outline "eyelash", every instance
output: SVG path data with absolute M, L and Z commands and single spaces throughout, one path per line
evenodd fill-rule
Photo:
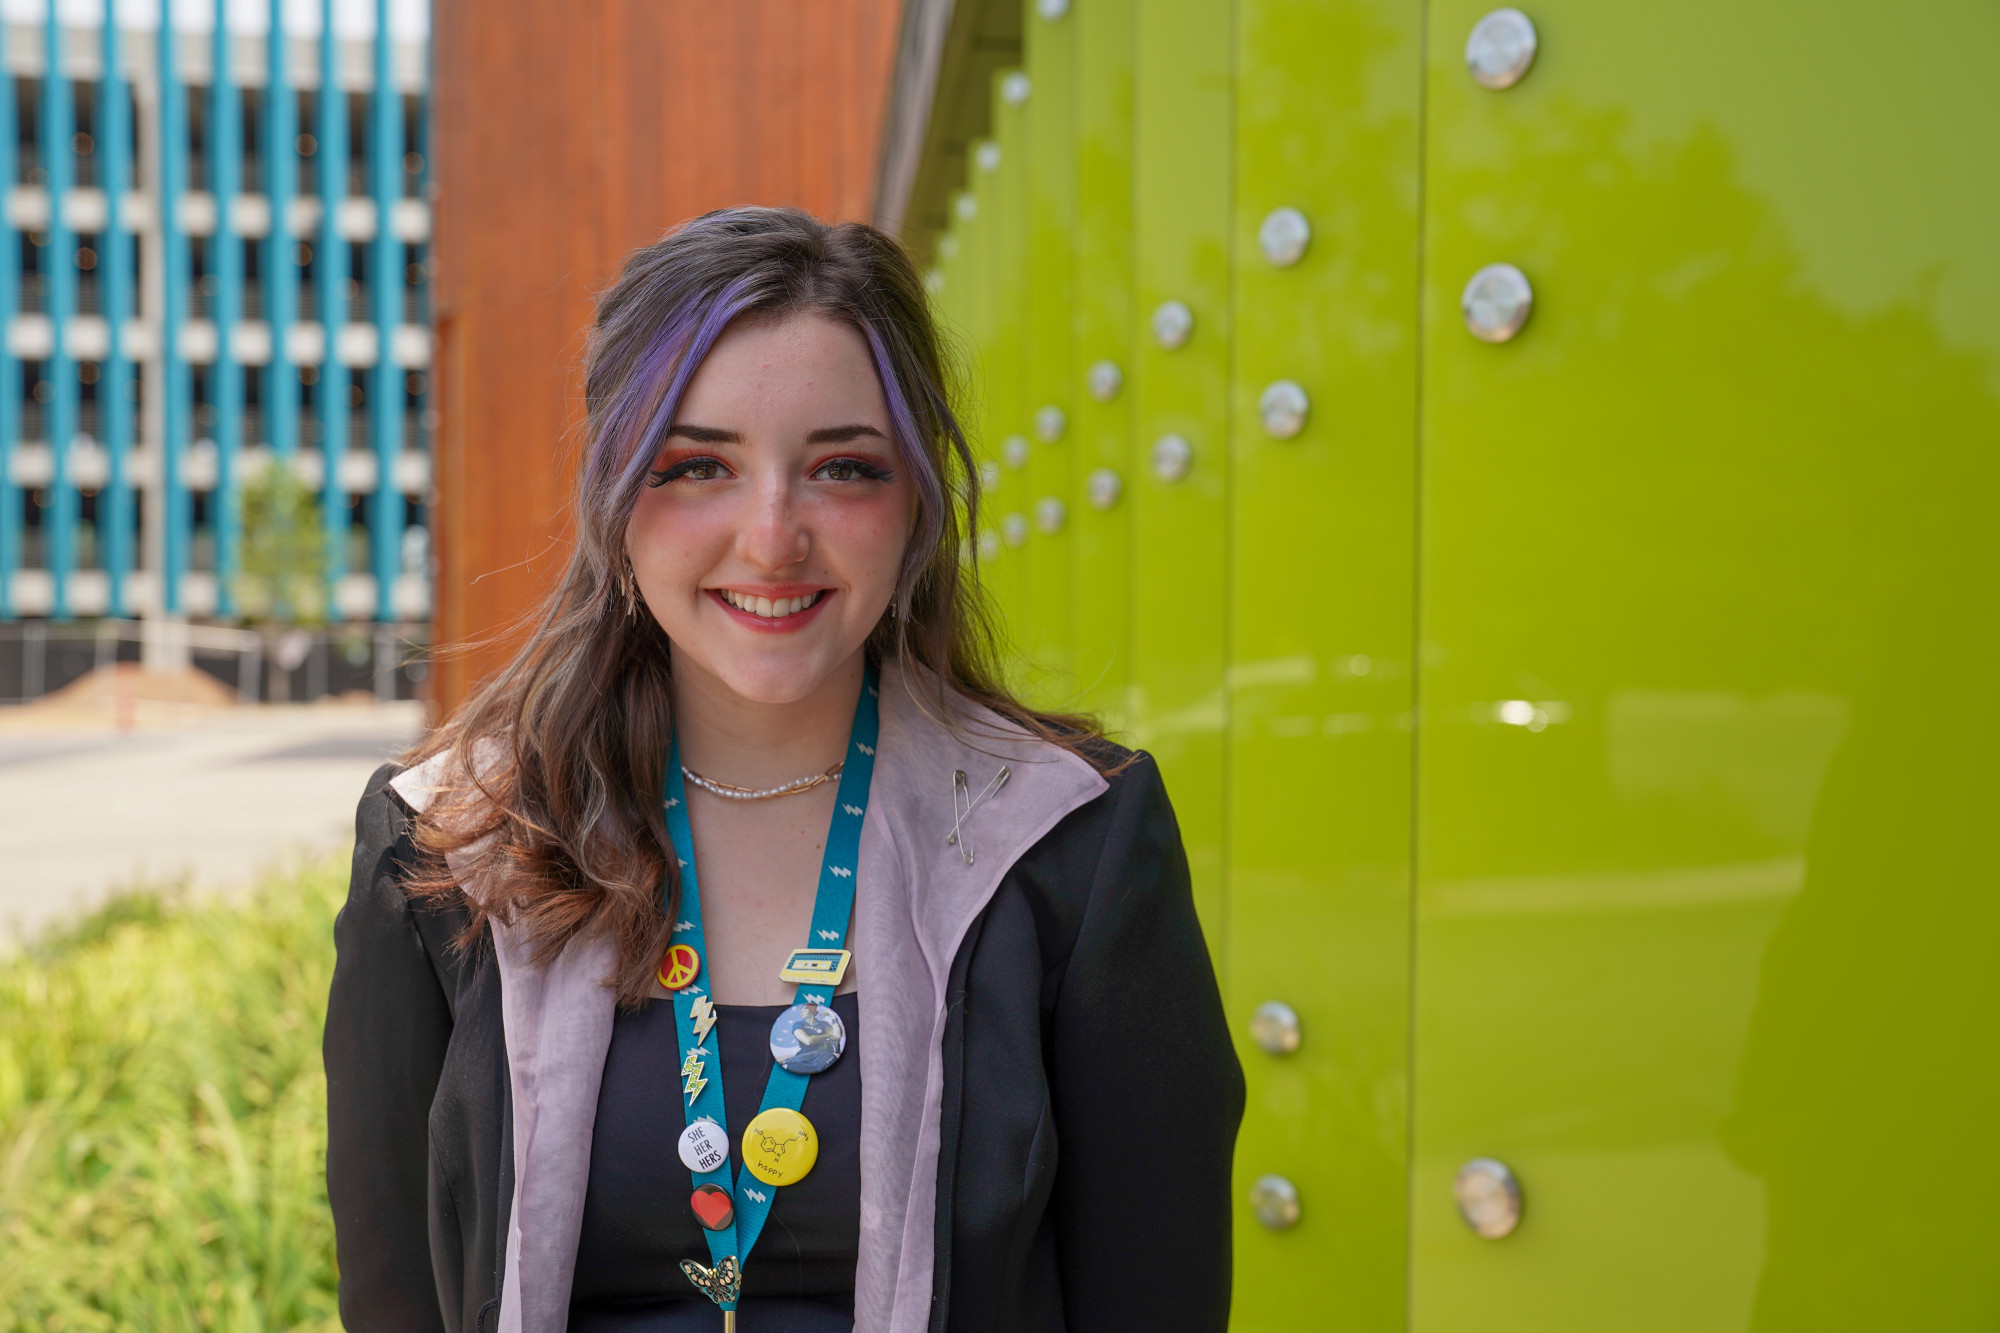
M 894 473 L 887 468 L 863 458 L 853 457 L 842 457 L 829 460 L 815 470 L 815 475 L 833 468 L 847 468 L 860 479 L 885 482 L 893 480 Z
M 699 455 L 678 459 L 664 468 L 656 469 L 649 474 L 647 486 L 656 488 L 688 476 L 698 468 L 726 469 L 726 465 L 713 456 Z M 852 477 L 828 478 L 837 481 L 856 479 L 887 482 L 895 478 L 892 471 L 866 459 L 855 457 L 841 457 L 828 460 L 815 469 L 814 475 L 833 469 L 844 468 L 850 470 Z M 712 476 L 694 478 L 701 481 L 716 479 Z
M 655 469 L 649 475 L 647 485 L 653 489 L 685 476 L 698 467 L 724 468 L 722 461 L 712 456 L 697 455 L 679 458 L 665 468 Z M 711 480 L 713 477 L 703 477 L 696 480 Z

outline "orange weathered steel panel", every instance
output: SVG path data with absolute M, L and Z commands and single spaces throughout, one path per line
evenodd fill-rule
M 681 220 L 730 204 L 794 204 L 824 217 L 867 218 L 898 15 L 897 0 L 603 0 L 555 6 L 542 0 L 437 0 L 434 28 L 435 297 L 438 329 L 435 539 L 434 700 L 447 711 L 504 660 L 511 633 L 562 569 L 569 545 L 566 514 L 581 417 L 580 360 L 593 293 L 614 278 L 620 258 Z

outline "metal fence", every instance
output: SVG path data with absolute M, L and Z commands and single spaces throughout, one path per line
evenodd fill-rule
M 48 21 L 5 24 L 0 96 L 0 238 L 11 245 L 0 283 L 0 618 L 156 614 L 228 619 L 243 545 L 241 485 L 269 460 L 288 463 L 319 492 L 327 554 L 328 603 L 344 618 L 390 622 L 428 615 L 429 570 L 409 565 L 406 529 L 424 527 L 429 478 L 427 107 L 427 13 L 421 0 L 231 3 L 103 0 L 90 27 L 90 6 L 51 1 Z
M 329 696 L 365 695 L 380 701 L 417 698 L 427 672 L 428 628 L 422 624 L 379 623 L 263 631 L 224 626 L 176 625 L 168 631 L 177 636 L 176 654 L 235 693 L 238 703 L 309 702 Z M 0 704 L 24 704 L 54 694 L 98 670 L 141 660 L 148 627 L 137 621 L 105 618 L 92 623 L 29 619 L 0 624 Z

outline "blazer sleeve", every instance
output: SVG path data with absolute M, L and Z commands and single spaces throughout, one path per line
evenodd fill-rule
M 374 1333 L 442 1330 L 445 1326 L 430 1256 L 428 1217 L 428 1117 L 453 1027 L 448 997 L 402 880 L 414 858 L 409 811 L 387 784 L 398 770 L 387 764 L 372 777 L 358 807 L 350 892 L 334 926 L 337 953 L 323 1043 L 328 1099 L 327 1186 L 336 1229 L 340 1316 L 346 1328 Z
M 1057 1159 L 1054 1207 L 1067 1328 L 1221 1330 L 1227 1326 L 1231 1283 L 1231 1166 L 1246 1093 L 1209 954 L 1193 903 L 1188 867 L 1175 817 L 1156 766 L 1144 756 L 1112 780 L 1111 810 L 1081 924 L 1058 994 L 1051 1036 L 1050 1067 Z

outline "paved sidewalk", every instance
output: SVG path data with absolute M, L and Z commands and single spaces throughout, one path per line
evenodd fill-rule
M 246 885 L 259 869 L 290 857 L 345 849 L 351 840 L 353 809 L 368 776 L 383 759 L 416 739 L 423 723 L 419 705 L 338 702 L 311 705 L 226 707 L 143 705 L 121 733 L 106 709 L 0 708 L 0 951 L 54 921 L 79 914 L 123 886 L 188 877 L 198 887 L 226 890 Z

